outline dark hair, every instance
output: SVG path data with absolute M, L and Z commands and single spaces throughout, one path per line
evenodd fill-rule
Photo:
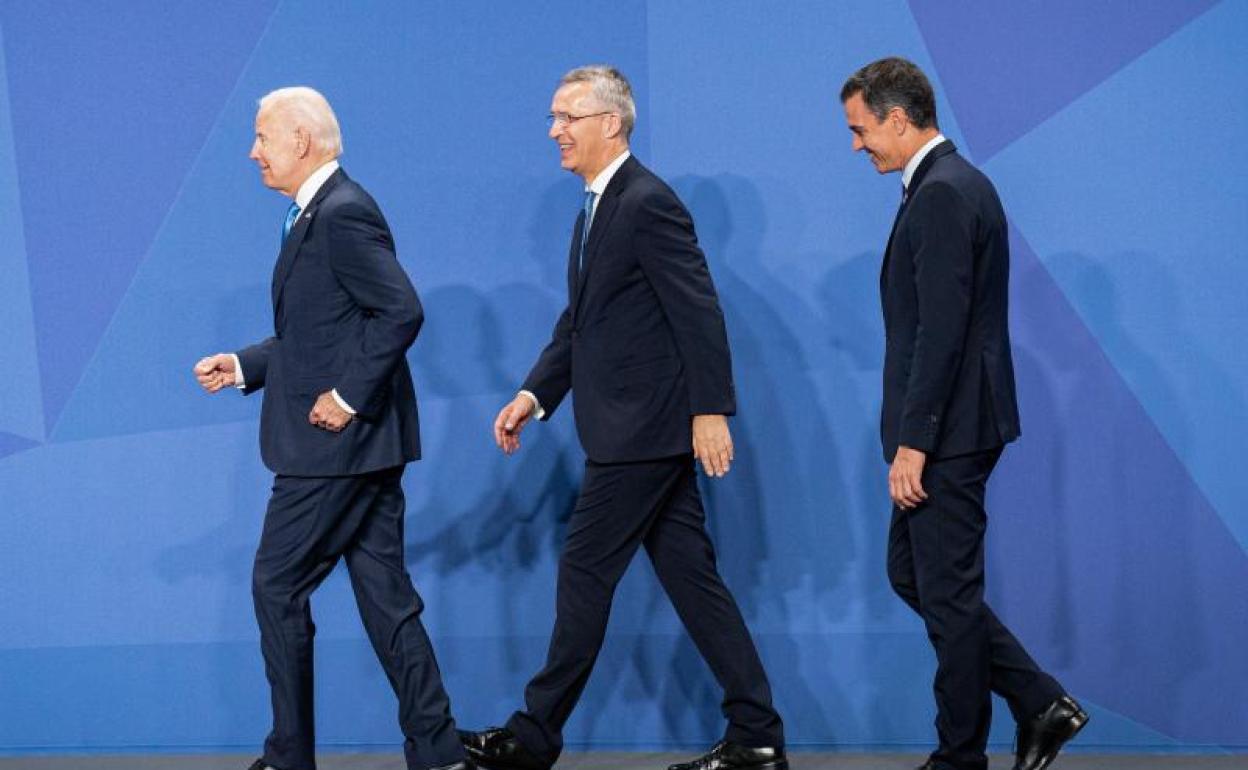
M 935 100 L 933 90 L 927 78 L 920 68 L 908 60 L 898 57 L 890 57 L 875 61 L 861 68 L 845 81 L 840 96 L 842 104 L 859 92 L 865 104 L 878 120 L 882 121 L 893 108 L 899 107 L 903 109 L 911 123 L 919 129 L 937 126 Z

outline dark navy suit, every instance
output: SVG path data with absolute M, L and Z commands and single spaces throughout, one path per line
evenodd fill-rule
M 274 336 L 237 353 L 247 392 L 265 389 L 259 434 L 263 459 L 276 476 L 253 571 L 253 592 L 274 713 L 274 728 L 266 740 L 264 761 L 280 770 L 314 768 L 313 634 L 308 598 L 341 557 L 345 560 L 365 628 L 399 700 L 399 721 L 404 733 L 407 764 L 413 770 L 450 764 L 463 758 L 432 649 L 419 617 L 423 607 L 406 570 L 403 552 L 403 467 L 420 456 L 416 399 L 405 355 L 418 333 L 424 316 L 414 288 L 397 260 L 389 228 L 374 200 L 340 169 L 325 182 L 298 217 L 283 245 L 273 275 Z M 333 389 L 358 413 L 340 434 L 313 426 L 307 417 L 319 395 Z
M 507 725 L 533 754 L 552 764 L 562 749 L 562 729 L 585 685 L 603 641 L 613 592 L 636 550 L 644 544 L 659 579 L 691 637 L 724 690 L 723 712 L 728 721 L 727 739 L 750 746 L 783 746 L 782 724 L 773 707 L 766 675 L 738 608 L 716 570 L 714 549 L 708 536 L 691 453 L 693 415 L 735 413 L 735 398 L 727 336 L 717 295 L 688 212 L 671 189 L 631 156 L 611 179 L 597 205 L 581 269 L 577 264 L 585 214 L 576 219 L 568 270 L 569 302 L 523 387 L 535 395 L 549 417 L 572 390 L 577 431 L 588 458 L 580 496 L 569 522 L 558 575 L 557 615 L 545 667 L 528 683 L 525 709 L 514 714 Z
M 1035 716 L 1063 692 L 1059 684 L 1040 669 L 984 601 L 983 538 L 987 523 L 984 501 L 986 484 L 1004 446 L 1020 435 L 1008 326 L 1009 257 L 1006 219 L 996 191 L 986 177 L 957 154 L 952 141 L 935 146 L 915 170 L 889 240 L 879 282 L 886 330 L 881 436 L 885 460 L 891 464 L 900 444 L 927 453 L 922 483 L 929 499 L 910 511 L 894 506 L 889 539 L 888 568 L 893 589 L 922 617 L 937 654 L 936 694 L 940 745 L 933 757 L 941 768 L 987 768 L 984 752 L 990 719 L 990 690 L 1003 696 L 1019 720 Z

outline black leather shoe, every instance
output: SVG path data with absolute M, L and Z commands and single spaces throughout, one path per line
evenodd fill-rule
M 471 761 L 490 770 L 549 770 L 552 766 L 534 755 L 506 728 L 493 727 L 479 732 L 459 730 L 458 734 Z
M 1018 726 L 1016 737 L 1016 763 L 1013 770 L 1044 770 L 1053 762 L 1063 745 L 1070 740 L 1082 729 L 1089 719 L 1088 715 L 1072 698 L 1064 695 L 1055 700 L 1038 716 Z
M 783 749 L 771 747 L 747 747 L 726 741 L 721 741 L 705 754 L 689 762 L 670 765 L 668 770 L 788 770 L 789 766 Z
M 272 768 L 264 762 L 263 758 L 258 758 L 247 770 L 277 770 L 274 768 Z
M 447 765 L 430 768 L 429 770 L 476 770 L 476 766 L 471 759 L 465 759 L 465 760 Z
M 937 770 L 937 766 L 935 764 L 933 760 L 929 759 L 920 766 L 915 770 Z

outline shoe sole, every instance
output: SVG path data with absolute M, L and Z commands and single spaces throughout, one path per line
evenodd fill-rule
M 789 770 L 789 764 L 786 758 L 755 764 L 736 766 L 733 770 Z M 677 770 L 678 766 L 674 765 L 668 767 L 667 770 Z
M 786 758 L 763 763 L 742 766 L 737 770 L 789 770 L 789 764 Z
M 492 758 L 484 756 L 476 750 L 471 748 L 465 747 L 465 753 L 470 760 L 477 766 L 486 770 L 536 770 L 530 766 L 500 762 Z M 548 766 L 545 770 L 552 770 Z

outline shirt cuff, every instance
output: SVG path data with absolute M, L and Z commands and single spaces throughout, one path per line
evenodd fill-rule
M 235 376 L 234 387 L 241 389 L 245 389 L 245 380 L 240 360 L 237 354 L 231 353 L 234 365 Z
M 520 390 L 518 394 L 525 396 L 533 402 L 534 408 L 534 416 L 539 420 L 544 419 L 546 413 L 544 409 L 541 405 L 535 394 L 527 390 Z
M 337 390 L 331 390 L 331 395 L 338 405 L 342 409 L 352 416 L 356 415 L 356 411 L 342 399 Z

